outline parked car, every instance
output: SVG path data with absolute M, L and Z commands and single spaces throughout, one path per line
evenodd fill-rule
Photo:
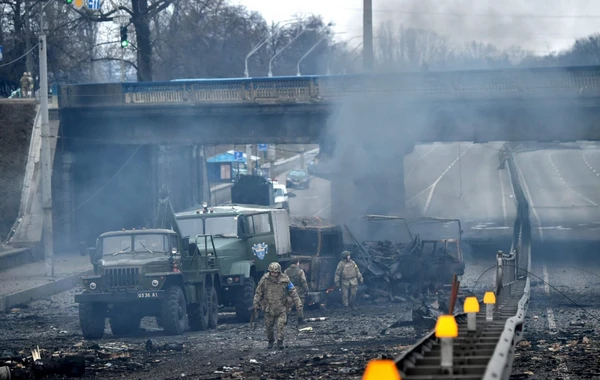
M 303 188 L 308 189 L 310 185 L 310 177 L 306 170 L 300 169 L 295 169 L 290 171 L 287 175 L 286 182 L 287 187 Z

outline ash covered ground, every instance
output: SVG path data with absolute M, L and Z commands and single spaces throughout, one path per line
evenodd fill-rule
M 39 346 L 43 356 L 71 353 L 85 356 L 86 373 L 83 378 L 105 379 L 118 377 L 124 379 L 139 379 L 143 378 L 170 379 L 189 377 L 196 379 L 279 379 L 283 378 L 310 379 L 324 378 L 333 379 L 360 379 L 368 360 L 382 356 L 393 357 L 401 353 L 420 338 L 423 332 L 411 327 L 391 328 L 384 335 L 381 331 L 399 320 L 411 320 L 412 302 L 408 300 L 391 303 L 388 299 L 369 299 L 361 296 L 358 310 L 350 312 L 335 304 L 331 304 L 324 309 L 306 310 L 305 317 L 328 317 L 326 321 L 310 322 L 298 326 L 294 315 L 289 318 L 284 350 L 267 349 L 263 318 L 258 319 L 255 331 L 246 323 L 237 323 L 231 313 L 220 313 L 219 329 L 202 332 L 188 332 L 180 336 L 165 336 L 151 317 L 143 320 L 141 332 L 129 338 L 113 338 L 108 325 L 105 338 L 95 341 L 84 341 L 79 327 L 77 306 L 72 297 L 81 289 L 74 289 L 43 300 L 36 301 L 0 316 L 0 352 L 4 355 L 19 355 L 30 356 L 30 347 Z M 490 266 L 490 262 L 470 264 L 464 278 L 465 285 L 472 285 L 482 272 Z M 485 276 L 477 288 L 482 290 L 491 284 L 491 276 Z M 152 341 L 153 350 L 147 350 L 148 339 Z M 298 331 L 309 327 L 311 331 Z
M 530 305 L 526 317 L 524 339 L 519 345 L 513 367 L 513 379 L 600 379 L 600 291 L 600 263 L 587 261 L 583 262 L 566 259 L 558 261 L 541 262 L 533 265 L 533 274 L 539 278 L 532 277 L 532 288 Z

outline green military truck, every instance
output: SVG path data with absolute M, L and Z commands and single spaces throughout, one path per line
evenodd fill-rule
M 251 308 L 256 284 L 271 262 L 277 261 L 285 265 L 290 257 L 289 223 L 286 210 L 255 206 L 219 206 L 175 214 L 168 199 L 168 193 L 162 193 L 155 228 L 106 232 L 98 238 L 95 247 L 88 249 L 95 273 L 82 278 L 84 291 L 74 297 L 79 306 L 80 323 L 84 337 L 95 340 L 103 336 L 105 321 L 107 317 L 114 336 L 122 336 L 138 330 L 141 319 L 145 316 L 153 316 L 169 335 L 183 334 L 188 321 L 191 330 L 203 330 L 217 327 L 219 305 L 234 306 L 238 319 L 248 321 L 251 315 Z
M 215 286 L 218 286 L 218 271 L 215 257 L 198 257 L 190 254 L 192 246 L 180 233 L 168 196 L 168 190 L 162 189 L 160 196 L 157 218 L 152 229 L 134 229 L 106 232 L 97 239 L 95 247 L 89 249 L 90 258 L 94 268 L 94 274 L 82 278 L 84 292 L 75 296 L 75 302 L 79 303 L 79 318 L 84 337 L 91 339 L 101 338 L 104 333 L 105 319 L 109 317 L 109 324 L 114 335 L 121 336 L 137 331 L 142 318 L 153 315 L 168 334 L 182 334 L 188 323 L 192 330 L 203 330 L 216 327 L 218 322 L 218 300 Z M 204 240 L 206 245 L 212 245 L 212 238 L 207 236 Z
M 212 207 L 205 206 L 201 209 L 177 213 L 176 218 L 183 235 L 189 237 L 190 245 L 197 247 L 194 255 L 201 257 L 216 255 L 218 265 L 218 275 L 215 280 L 215 286 L 221 305 L 234 307 L 238 321 L 249 321 L 251 312 L 255 287 L 271 262 L 278 261 L 284 268 L 290 261 L 291 250 L 289 221 L 287 211 L 266 206 L 230 204 Z M 205 243 L 205 239 L 211 237 L 211 245 Z

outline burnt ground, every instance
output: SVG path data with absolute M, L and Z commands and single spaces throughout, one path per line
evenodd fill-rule
M 574 263 L 570 261 L 555 262 L 541 263 L 534 265 L 533 273 L 541 279 L 533 279 L 530 307 L 526 315 L 524 340 L 519 345 L 513 367 L 513 379 L 600 379 L 600 263 Z M 544 286 L 546 281 L 551 286 Z
M 382 335 L 382 331 L 397 320 L 411 320 L 412 302 L 404 298 L 391 303 L 388 299 L 375 299 L 361 298 L 357 311 L 347 311 L 332 303 L 324 309 L 306 310 L 305 317 L 328 317 L 326 321 L 310 322 L 298 326 L 295 316 L 289 317 L 284 350 L 268 350 L 263 319 L 258 320 L 256 329 L 252 330 L 248 323 L 236 323 L 231 313 L 221 313 L 218 329 L 204 332 L 187 332 L 180 336 L 166 336 L 156 325 L 153 318 L 145 318 L 142 324 L 143 330 L 131 338 L 114 338 L 107 323 L 105 338 L 95 341 L 86 341 L 82 338 L 78 320 L 77 305 L 73 303 L 73 296 L 81 290 L 75 289 L 42 300 L 36 301 L 0 316 L 0 353 L 6 350 L 19 352 L 28 357 L 31 346 L 39 346 L 43 355 L 72 353 L 87 356 L 85 379 L 105 379 L 117 377 L 123 379 L 170 379 L 186 377 L 197 379 L 360 379 L 368 361 L 382 356 L 395 357 L 420 339 L 424 332 L 411 327 L 392 328 Z M 471 266 L 462 282 L 472 284 L 482 271 L 489 266 L 488 262 Z M 145 347 L 149 338 L 155 347 L 172 344 L 167 351 L 148 352 Z M 490 278 L 484 278 L 478 285 L 490 287 Z M 298 331 L 309 326 L 311 331 Z
M 0 236 L 2 240 L 6 237 L 17 217 L 20 201 L 22 184 L 25 170 L 31 134 L 35 117 L 35 101 L 0 101 L 0 189 L 2 189 L 2 197 L 0 197 Z

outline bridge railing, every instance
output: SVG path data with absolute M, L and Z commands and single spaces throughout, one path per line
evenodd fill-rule
M 394 94 L 394 97 L 424 97 L 441 98 L 524 96 L 530 97 L 595 96 L 600 95 L 600 66 L 574 67 L 426 72 L 413 72 L 386 74 L 317 76 L 254 78 L 176 80 L 168 82 L 148 82 L 63 85 L 59 87 L 59 107 L 128 106 L 160 104 L 166 105 L 241 104 L 288 104 L 321 102 L 365 93 Z

